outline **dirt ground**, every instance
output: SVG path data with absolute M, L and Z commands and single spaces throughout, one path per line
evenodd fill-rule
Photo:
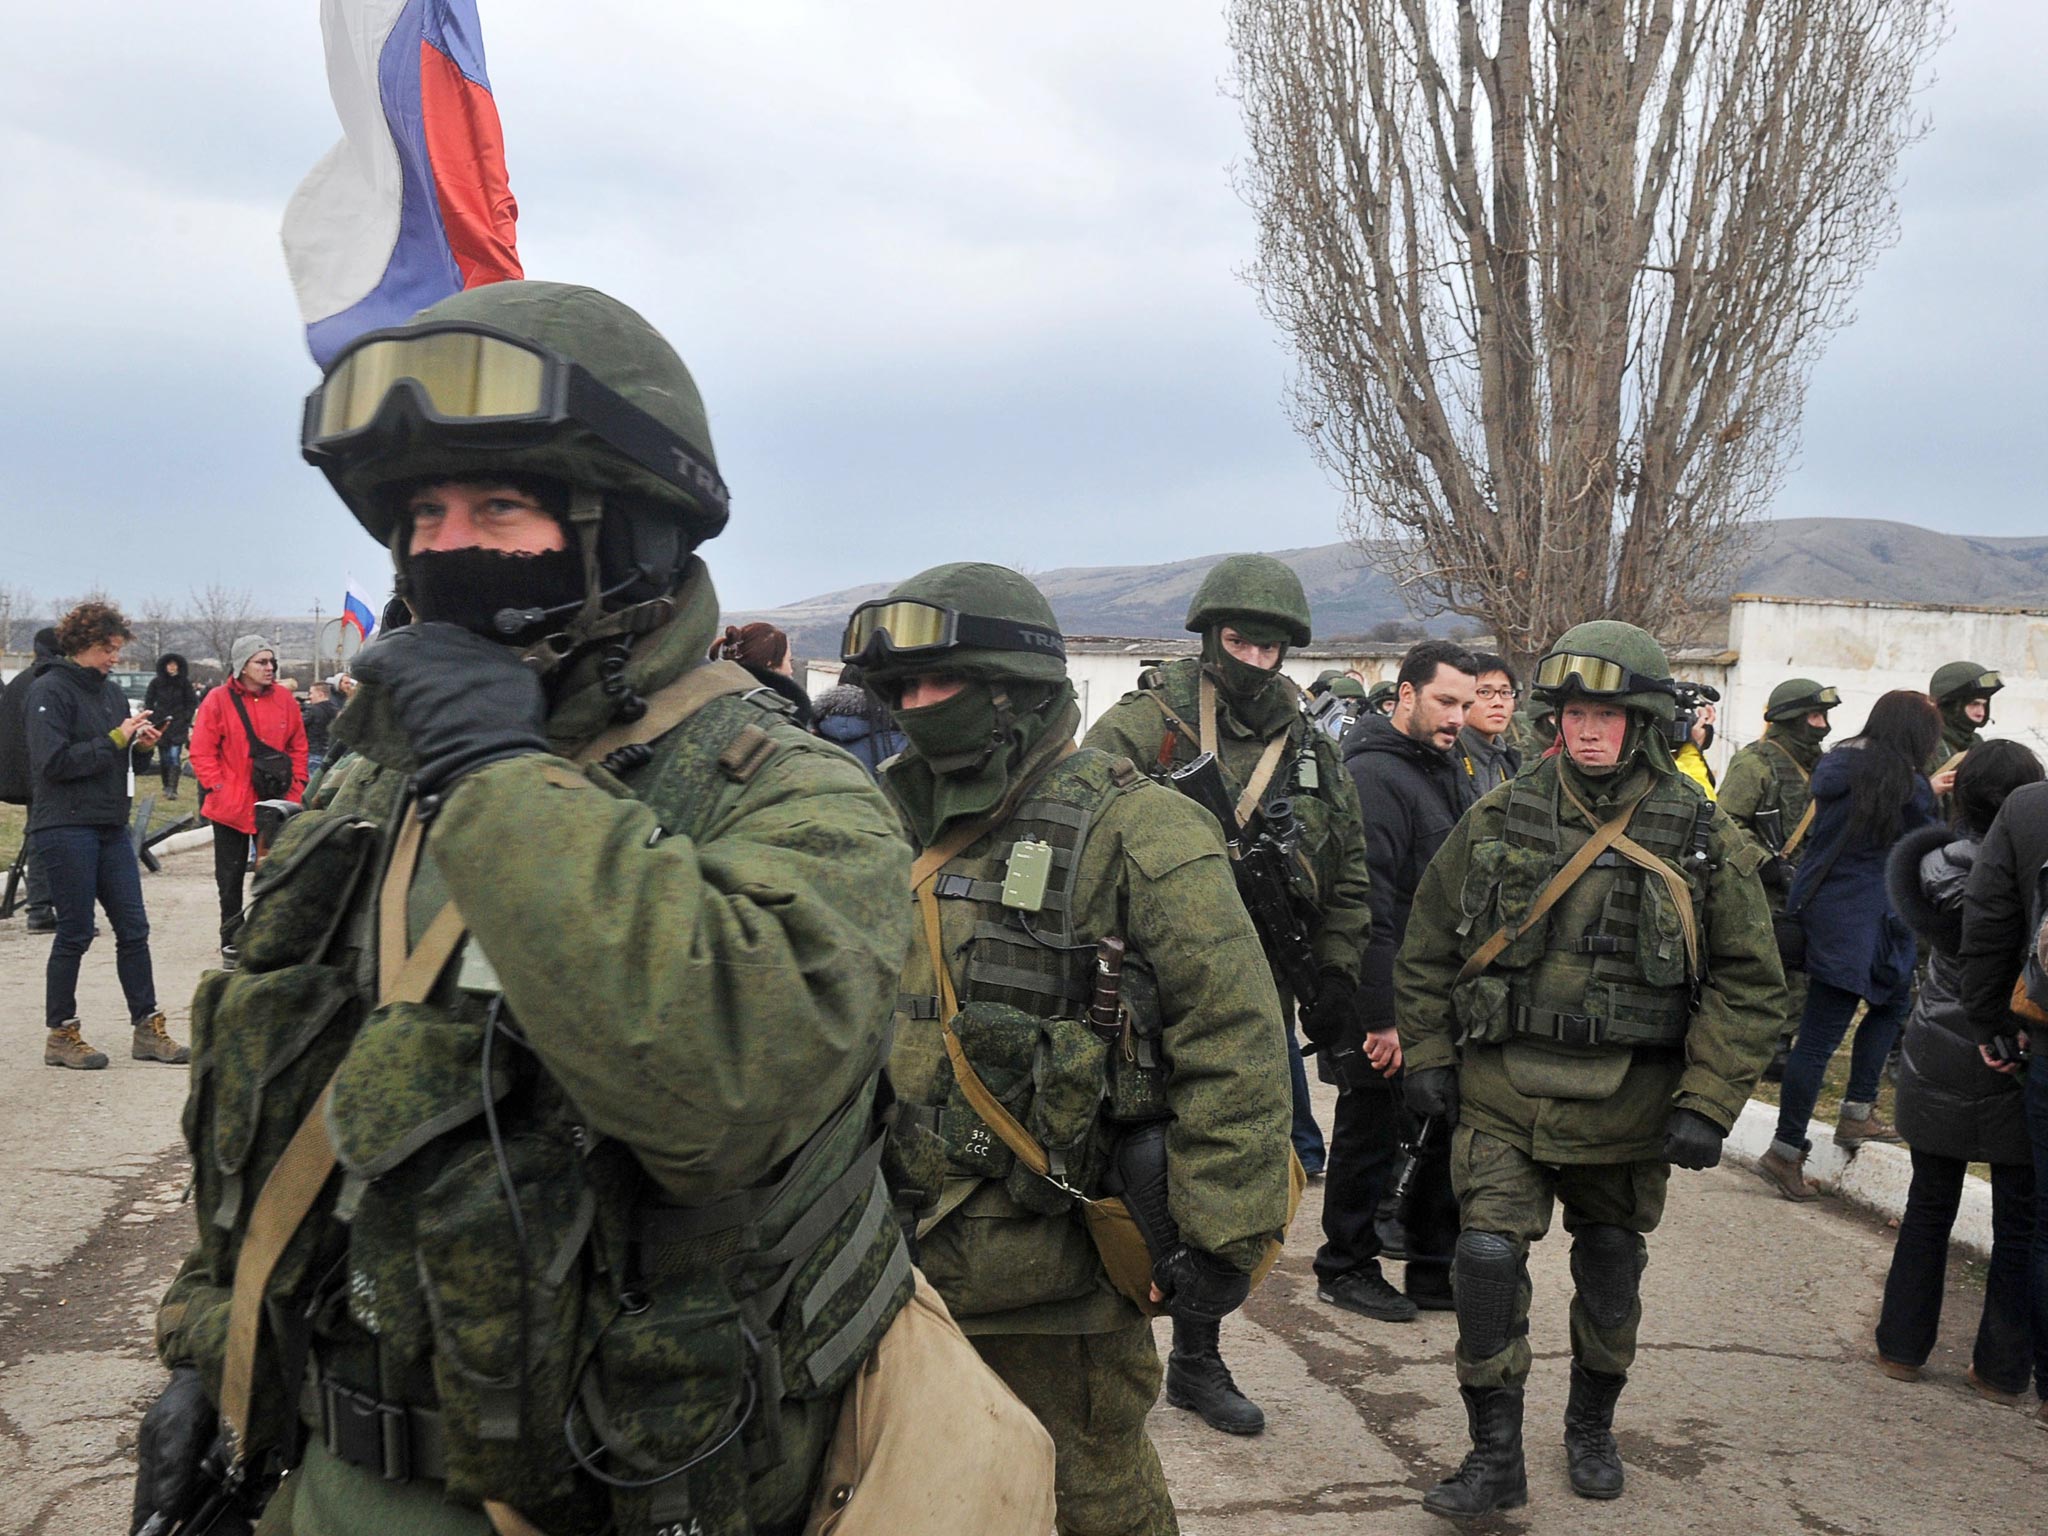
M 1889 1256 L 1889 1233 L 1827 1201 L 1795 1208 L 1745 1172 L 1676 1175 L 1665 1227 L 1651 1239 L 1642 1351 L 1616 1420 L 1629 1475 L 1628 1496 L 1611 1505 L 1578 1501 L 1566 1486 L 1559 1434 L 1566 1384 L 1567 1246 L 1560 1231 L 1536 1248 L 1532 1340 L 1538 1357 L 1526 1414 L 1532 1503 L 1475 1531 L 1867 1536 L 2016 1536 L 2048 1527 L 2048 1440 L 2030 1413 L 1980 1401 L 1963 1380 L 1980 1297 L 1958 1267 L 1926 1381 L 1892 1383 L 1871 1367 L 1870 1331 Z M 87 954 L 81 992 L 87 1035 L 114 1059 L 103 1073 L 60 1072 L 41 1066 L 41 974 L 48 940 L 0 922 L 0 998 L 14 1043 L 0 1054 L 0 1528 L 0 1534 L 50 1536 L 126 1531 L 136 1420 L 163 1380 L 149 1345 L 150 1316 L 192 1230 L 178 1125 L 185 1070 L 130 1061 L 108 939 Z M 1446 1531 L 1419 1507 L 1420 1492 L 1463 1454 L 1466 1430 L 1449 1363 L 1455 1324 L 1443 1313 L 1404 1326 L 1374 1323 L 1317 1302 L 1309 1261 L 1318 1238 L 1321 1186 L 1312 1184 L 1282 1265 L 1223 1334 L 1239 1382 L 1267 1408 L 1270 1429 L 1255 1440 L 1233 1440 L 1162 1404 L 1153 1423 L 1188 1536 L 1325 1536 Z M 171 856 L 162 874 L 145 878 L 160 996 L 181 1039 L 193 982 L 213 957 L 215 910 L 205 851 Z

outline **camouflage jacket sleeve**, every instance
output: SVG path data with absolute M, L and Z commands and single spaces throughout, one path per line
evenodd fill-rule
M 1165 717 L 1151 697 L 1143 691 L 1133 690 L 1105 712 L 1084 735 L 1081 745 L 1130 759 L 1141 771 L 1149 774 L 1155 771 L 1164 738 L 1168 728 Z
M 722 780 L 699 837 L 668 832 L 648 805 L 612 792 L 562 759 L 538 754 L 495 764 L 456 786 L 433 825 L 428 846 L 466 920 L 490 959 L 526 1038 L 596 1131 L 622 1139 L 671 1197 L 704 1200 L 781 1162 L 876 1069 L 909 939 L 908 848 L 885 801 L 853 759 L 780 721 L 767 728 L 778 749 L 744 784 Z
M 1685 1040 L 1687 1064 L 1674 1100 L 1675 1106 L 1696 1110 L 1725 1129 L 1731 1128 L 1775 1045 L 1782 1025 L 1786 982 L 1773 933 L 1771 913 L 1757 872 L 1765 857 L 1759 845 L 1739 832 L 1726 815 L 1717 813 L 1713 819 L 1715 868 L 1699 926 L 1709 974 Z
M 1410 1072 L 1457 1065 L 1456 1020 L 1450 993 L 1463 962 L 1457 928 L 1462 916 L 1461 895 L 1473 842 L 1499 835 L 1507 798 L 1506 785 L 1487 794 L 1461 818 L 1424 871 L 1413 900 L 1402 945 L 1394 965 L 1395 1004 L 1405 1066 Z
M 1173 1119 L 1168 1134 L 1171 1210 L 1186 1239 L 1249 1272 L 1270 1238 L 1286 1226 L 1291 1103 L 1284 1035 L 1277 997 L 1256 931 L 1238 899 L 1219 836 L 1206 815 L 1171 791 L 1143 784 L 1114 801 L 1088 846 L 1114 847 L 1127 942 L 1151 964 L 1158 978 Z
M 1732 757 L 1717 798 L 1717 804 L 1731 819 L 1741 838 L 1768 853 L 1754 831 L 1754 818 L 1774 781 L 1768 765 L 1753 747 L 1746 747 Z
M 1329 865 L 1333 876 L 1321 894 L 1322 921 L 1313 945 L 1319 969 L 1337 969 L 1355 986 L 1362 972 L 1363 953 L 1371 931 L 1370 890 L 1366 840 L 1357 787 L 1333 744 L 1314 732 L 1321 793 L 1327 800 L 1331 811 Z

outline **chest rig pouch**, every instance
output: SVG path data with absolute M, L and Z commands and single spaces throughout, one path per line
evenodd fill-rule
M 1537 904 L 1585 839 L 1561 838 L 1558 769 L 1553 760 L 1513 782 L 1500 837 L 1474 843 L 1460 895 L 1462 952 L 1471 958 L 1498 929 L 1515 933 L 1482 973 L 1460 980 L 1452 989 L 1463 1040 L 1484 1045 L 1525 1038 L 1570 1047 L 1674 1048 L 1682 1042 L 1703 975 L 1692 974 L 1686 925 L 1705 904 L 1713 807 L 1695 788 L 1675 777 L 1660 775 L 1629 817 L 1625 836 L 1681 876 L 1691 910 L 1681 906 L 1668 882 L 1609 847 L 1532 923 Z
M 1112 1122 L 1154 1119 L 1167 1113 L 1156 982 L 1141 955 L 1123 959 L 1120 1026 L 1100 1032 L 1087 1022 L 1098 935 L 1078 931 L 1075 918 L 1080 862 L 1090 828 L 1104 807 L 1140 779 L 1127 761 L 1084 750 L 1057 764 L 981 851 L 948 861 L 931 887 L 948 931 L 958 933 L 962 907 L 972 914 L 953 1028 L 977 1077 L 1044 1149 L 1049 1171 L 1044 1177 L 1023 1166 L 972 1105 L 944 1058 L 921 1092 L 927 1113 L 901 1116 L 895 1174 L 913 1203 L 928 1203 L 948 1175 L 1001 1181 L 1015 1203 L 1038 1214 L 1061 1215 L 1098 1189 L 1107 1161 Z M 1005 877 L 1019 845 L 1033 847 L 1032 859 L 1049 860 L 1050 874 L 1034 911 L 1003 904 Z M 934 1033 L 941 1005 L 936 994 L 902 998 L 897 1029 Z

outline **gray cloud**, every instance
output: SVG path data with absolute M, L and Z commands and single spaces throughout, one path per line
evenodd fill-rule
M 712 560 L 729 601 L 754 607 L 967 554 L 1048 566 L 1177 558 L 1225 547 L 1309 545 L 1336 537 L 1340 504 L 1280 415 L 1289 362 L 1235 274 L 1251 254 L 1251 220 L 1227 182 L 1241 134 L 1217 83 L 1228 67 L 1220 18 L 1161 0 L 1004 13 L 932 3 L 639 6 L 492 0 L 483 16 L 530 274 L 594 282 L 643 308 L 677 343 L 702 383 L 737 511 Z M 135 600 L 221 577 L 283 611 L 337 599 L 344 570 L 381 582 L 382 556 L 295 455 L 296 403 L 313 378 L 275 237 L 284 199 L 333 137 L 314 9 L 237 0 L 164 8 L 95 2 L 29 15 L 0 67 L 0 192 L 19 236 L 0 252 L 0 500 L 9 530 L 6 580 L 55 595 L 97 583 Z M 1937 131 L 1910 158 L 1903 239 L 1865 289 L 1861 318 L 1822 361 L 1785 513 L 1895 516 L 1966 532 L 2038 531 L 2030 452 L 2044 382 L 2038 306 L 2048 125 L 2028 78 L 2048 31 L 2031 6 L 1971 5 L 1927 100 Z

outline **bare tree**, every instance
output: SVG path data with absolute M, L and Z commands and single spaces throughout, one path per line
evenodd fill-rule
M 28 644 L 27 628 L 36 616 L 36 599 L 26 587 L 0 584 L 0 654 L 13 653 L 18 638 L 26 651 Z
M 1912 93 L 1946 26 L 1944 0 L 1230 0 L 1230 28 L 1250 155 L 1239 181 L 1261 225 L 1253 283 L 1299 357 L 1291 414 L 1347 495 L 1346 530 L 1372 563 L 1390 567 L 1419 609 L 1479 617 L 1511 655 L 1530 656 L 1574 621 L 1617 616 L 1668 634 L 1723 586 L 1795 453 L 1807 374 L 1877 254 L 1895 238 L 1899 155 L 1924 129 Z
M 138 636 L 152 663 L 165 652 L 173 649 L 172 638 L 179 621 L 172 603 L 161 595 L 153 595 L 145 599 L 131 619 L 138 631 Z
M 187 623 L 224 672 L 229 666 L 233 640 L 251 628 L 254 616 L 251 597 L 247 589 L 229 587 L 217 581 L 191 591 Z

